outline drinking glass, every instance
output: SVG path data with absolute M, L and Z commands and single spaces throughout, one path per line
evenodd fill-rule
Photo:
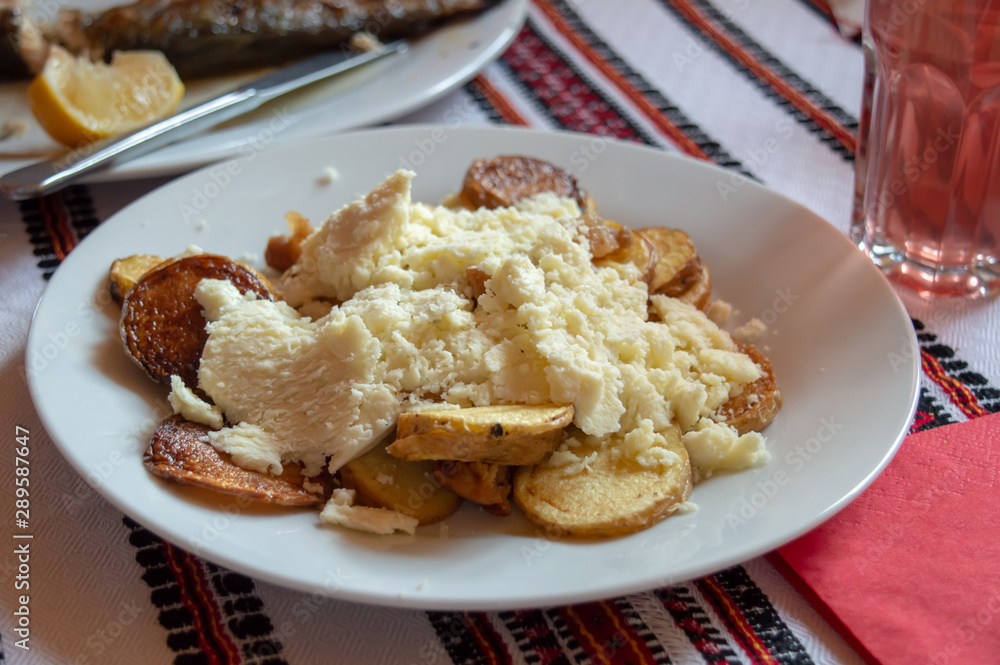
M 865 75 L 856 164 L 855 199 L 850 235 L 891 280 L 926 297 L 943 296 L 983 297 L 1000 293 L 1000 29 L 1000 0 L 868 0 L 863 36 Z

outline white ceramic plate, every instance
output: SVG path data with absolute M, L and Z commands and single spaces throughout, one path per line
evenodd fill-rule
M 292 587 L 370 603 L 440 609 L 514 608 L 609 597 L 707 574 L 768 551 L 824 521 L 854 497 L 882 470 L 906 432 L 918 397 L 918 367 L 911 352 L 917 342 L 905 311 L 887 282 L 840 232 L 803 207 L 749 181 L 721 196 L 719 182 L 732 183 L 731 173 L 661 151 L 579 135 L 496 128 L 436 128 L 415 126 L 342 135 L 270 152 L 265 160 L 212 166 L 173 182 L 130 205 L 89 235 L 55 273 L 38 307 L 30 333 L 27 355 L 31 392 L 46 428 L 67 459 L 111 502 L 139 522 L 178 545 L 244 573 Z M 111 260 L 134 253 L 175 254 L 191 244 L 236 257 L 261 253 L 269 235 L 284 231 L 283 214 L 293 208 L 318 222 L 404 163 L 415 167 L 414 200 L 434 202 L 456 188 L 473 158 L 503 153 L 533 154 L 573 170 L 607 217 L 637 226 L 666 225 L 687 229 L 712 273 L 717 295 L 734 304 L 739 322 L 755 315 L 771 325 L 760 343 L 771 358 L 785 400 L 782 412 L 766 431 L 774 459 L 763 469 L 711 478 L 696 487 L 691 498 L 700 508 L 628 537 L 594 542 L 550 541 L 519 516 L 497 519 L 467 505 L 446 521 L 446 533 L 437 525 L 421 528 L 416 536 L 378 537 L 320 526 L 316 512 L 251 509 L 232 500 L 168 484 L 148 474 L 139 460 L 153 425 L 168 412 L 165 387 L 154 385 L 125 357 L 117 330 L 117 308 L 105 297 L 105 277 Z M 328 164 L 339 169 L 340 179 L 326 186 L 316 181 Z
M 372 64 L 280 98 L 248 114 L 200 134 L 88 178 L 92 181 L 121 180 L 178 173 L 222 159 L 259 152 L 273 143 L 318 136 L 386 121 L 428 104 L 467 81 L 510 44 L 525 19 L 527 0 L 507 0 L 479 16 L 450 23 L 414 43 L 405 55 Z M 25 135 L 0 142 L 0 175 L 40 159 L 49 157 L 61 150 L 34 121 L 26 100 L 27 82 L 0 83 L 0 118 L 25 120 L 29 127 Z M 187 89 L 182 108 L 201 103 L 265 73 L 263 69 L 252 73 L 191 82 Z M 125 0 L 71 0 L 72 7 L 94 11 L 121 4 Z M 455 114 L 459 118 L 464 110 L 456 109 Z

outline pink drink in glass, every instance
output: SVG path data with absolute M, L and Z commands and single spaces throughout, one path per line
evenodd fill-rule
M 889 278 L 926 296 L 987 296 L 1000 292 L 1000 46 L 1000 0 L 869 0 L 864 36 L 866 71 L 856 170 L 856 191 L 852 236 Z

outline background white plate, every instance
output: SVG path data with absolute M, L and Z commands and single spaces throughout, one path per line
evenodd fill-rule
M 579 135 L 498 128 L 434 128 L 417 126 L 341 135 L 267 153 L 266 159 L 210 167 L 173 182 L 132 204 L 94 231 L 59 267 L 39 304 L 30 333 L 27 356 L 31 392 L 45 426 L 69 462 L 125 513 L 176 544 L 234 569 L 284 585 L 371 603 L 441 609 L 513 608 L 607 597 L 705 575 L 775 548 L 831 516 L 866 486 L 888 461 L 907 430 L 918 396 L 918 366 L 911 352 L 917 342 L 905 311 L 887 282 L 840 232 L 800 205 L 718 168 L 651 149 Z M 106 297 L 105 277 L 111 260 L 133 253 L 175 254 L 191 243 L 238 258 L 248 252 L 261 255 L 267 236 L 284 231 L 283 214 L 294 208 L 317 222 L 403 164 L 415 167 L 414 200 L 434 202 L 456 189 L 473 158 L 503 153 L 529 153 L 572 169 L 607 217 L 636 226 L 665 225 L 687 229 L 712 273 L 717 296 L 735 304 L 737 322 L 756 316 L 771 324 L 760 344 L 771 358 L 786 404 L 766 433 L 774 459 L 760 470 L 714 477 L 696 487 L 691 499 L 701 508 L 629 537 L 594 542 L 550 541 L 519 516 L 497 519 L 468 505 L 447 521 L 447 533 L 437 525 L 421 528 L 416 536 L 377 537 L 319 526 L 316 512 L 264 510 L 160 481 L 144 471 L 140 458 L 153 425 L 168 412 L 165 387 L 152 384 L 125 356 L 117 332 L 117 309 Z M 316 180 L 328 164 L 340 169 L 340 180 L 325 186 Z M 738 186 L 720 195 L 720 182 Z
M 276 142 L 286 142 L 384 122 L 428 104 L 474 77 L 476 73 L 510 44 L 525 19 L 527 0 L 506 0 L 497 7 L 474 17 L 451 22 L 414 43 L 405 55 L 372 64 L 280 98 L 242 117 L 114 168 L 87 177 L 89 181 L 119 180 L 178 173 L 221 159 L 258 152 Z M 27 82 L 0 83 L 0 118 L 25 120 L 30 127 L 25 135 L 0 142 L 0 175 L 40 159 L 50 157 L 62 149 L 35 123 L 26 99 Z M 182 108 L 190 107 L 262 75 L 266 70 L 258 70 L 250 73 L 189 82 Z M 128 0 L 71 0 L 67 5 L 95 12 Z

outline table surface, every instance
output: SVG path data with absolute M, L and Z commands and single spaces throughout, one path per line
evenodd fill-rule
M 0 388 L 6 440 L 12 442 L 16 425 L 31 431 L 32 520 L 35 531 L 30 560 L 30 651 L 17 646 L 18 581 L 27 574 L 10 550 L 0 558 L 2 656 L 13 662 L 96 663 L 106 662 L 295 664 L 334 658 L 342 663 L 861 663 L 861 658 L 763 557 L 696 581 L 600 602 L 516 612 L 428 612 L 370 607 L 292 591 L 227 571 L 164 542 L 104 502 L 56 453 L 37 420 L 24 380 L 24 350 L 31 314 L 49 276 L 80 239 L 121 207 L 168 180 L 160 179 L 74 187 L 41 200 L 0 204 L 0 286 L 3 327 L 0 336 Z M 563 129 L 623 138 L 713 162 L 756 179 L 812 209 L 846 233 L 850 213 L 863 59 L 859 42 L 841 37 L 824 6 L 809 0 L 536 0 L 514 45 L 472 81 L 432 105 L 396 122 L 461 122 L 465 124 L 523 124 L 542 131 Z M 997 301 L 928 304 L 901 293 L 917 329 L 923 370 L 921 399 L 912 431 L 963 421 L 1000 409 L 1000 353 L 995 342 L 1000 306 Z M 15 469 L 12 451 L 0 478 L 13 495 Z

